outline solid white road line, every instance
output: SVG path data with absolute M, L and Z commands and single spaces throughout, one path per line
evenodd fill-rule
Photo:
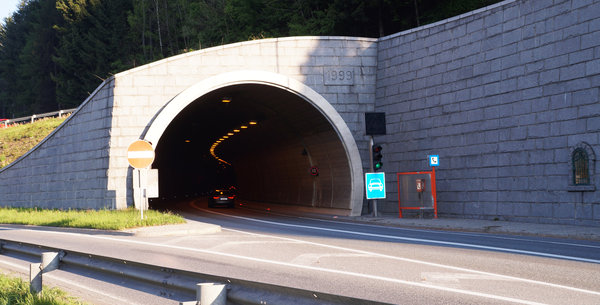
M 295 242 L 302 243 L 334 249 L 344 251 L 348 251 L 372 256 L 401 261 L 419 264 L 465 272 L 469 272 L 489 276 L 494 276 L 509 280 L 519 281 L 534 284 L 569 290 L 596 295 L 600 295 L 600 292 L 562 285 L 516 277 L 465 268 L 429 262 L 401 257 L 388 255 L 367 251 L 336 246 L 289 238 L 242 231 L 242 230 L 223 228 L 223 230 L 236 232 L 244 234 L 265 237 L 270 237 Z M 229 217 L 240 218 L 244 218 L 246 217 L 235 216 L 204 209 L 195 206 L 195 208 L 211 213 Z M 250 219 L 257 221 L 263 221 L 261 220 Z
M 591 245 L 579 243 L 565 242 L 546 240 L 541 240 L 524 238 L 503 236 L 491 235 L 487 233 L 475 233 L 453 232 L 426 229 L 398 227 L 392 227 L 390 226 L 385 228 L 388 229 L 401 231 L 426 232 L 434 234 L 447 235 L 454 235 L 478 237 L 485 237 L 489 239 L 496 239 L 538 243 L 543 244 L 564 245 L 574 247 L 578 247 L 600 249 L 600 245 Z M 294 216 L 299 219 L 304 219 L 313 221 L 326 222 L 340 224 L 346 224 L 354 226 L 361 226 L 375 228 L 380 226 L 370 224 L 358 223 L 352 223 L 336 220 L 319 219 L 306 217 Z M 269 214 L 279 215 L 286 217 L 291 217 L 288 215 L 271 212 Z M 245 210 L 255 211 L 251 209 L 247 209 Z M 502 232 L 498 232 L 498 234 L 503 234 Z
M 442 245 L 460 247 L 488 250 L 512 253 L 532 255 L 551 258 L 565 259 L 584 262 L 600 264 L 600 260 L 591 259 L 569 256 L 540 252 L 515 249 L 496 247 L 472 244 L 454 242 L 440 241 L 428 239 L 413 238 L 371 233 L 327 228 L 321 227 L 301 225 L 283 223 L 240 216 L 230 215 L 207 210 L 196 206 L 192 203 L 193 206 L 208 213 L 218 214 L 224 216 L 272 225 L 298 228 L 346 234 L 364 236 L 389 239 Z

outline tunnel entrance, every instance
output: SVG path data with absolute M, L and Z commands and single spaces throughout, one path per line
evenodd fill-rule
M 227 81 L 216 86 L 203 84 L 192 87 L 176 97 L 157 115 L 147 131 L 145 138 L 155 144 L 156 159 L 152 167 L 159 170 L 159 189 L 161 197 L 186 197 L 199 196 L 213 189 L 234 186 L 243 200 L 340 210 L 347 215 L 361 214 L 362 196 L 356 198 L 356 176 L 362 176 L 362 170 L 355 142 L 345 124 L 329 104 L 322 109 L 306 96 L 273 82 L 242 81 Z M 318 96 L 311 89 L 307 94 Z

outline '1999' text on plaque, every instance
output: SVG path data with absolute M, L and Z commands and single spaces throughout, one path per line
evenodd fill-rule
M 324 68 L 324 85 L 354 85 L 354 73 L 353 69 L 343 68 Z

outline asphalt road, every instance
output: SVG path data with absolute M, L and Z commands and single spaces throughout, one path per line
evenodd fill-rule
M 205 201 L 199 200 L 186 205 L 182 211 L 189 219 L 221 225 L 222 233 L 182 236 L 140 237 L 70 232 L 44 231 L 0 227 L 0 238 L 34 243 L 71 250 L 87 252 L 181 269 L 355 297 L 380 302 L 397 304 L 600 304 L 600 243 L 596 242 L 408 229 L 287 216 L 237 207 L 233 209 L 207 209 Z M 188 301 L 161 295 L 158 301 L 146 300 L 144 304 Z M 107 295 L 112 295 L 111 288 L 89 284 Z M 126 298 L 127 291 L 121 292 L 115 287 L 114 298 Z M 6 258 L 0 256 L 0 270 L 5 267 Z

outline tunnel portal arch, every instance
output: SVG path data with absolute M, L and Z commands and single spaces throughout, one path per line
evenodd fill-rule
M 322 96 L 306 85 L 296 80 L 283 75 L 264 71 L 237 71 L 220 74 L 199 82 L 180 93 L 171 100 L 157 113 L 148 126 L 143 138 L 151 143 L 156 148 L 159 144 L 163 135 L 169 126 L 184 109 L 204 96 L 222 88 L 239 85 L 254 85 L 267 86 L 284 90 L 298 97 L 316 109 L 329 123 L 331 127 L 335 132 L 345 155 L 344 172 L 349 174 L 348 185 L 344 192 L 348 199 L 342 208 L 348 216 L 360 216 L 363 203 L 363 176 L 362 163 L 358 148 L 353 135 L 344 120 L 328 101 Z

